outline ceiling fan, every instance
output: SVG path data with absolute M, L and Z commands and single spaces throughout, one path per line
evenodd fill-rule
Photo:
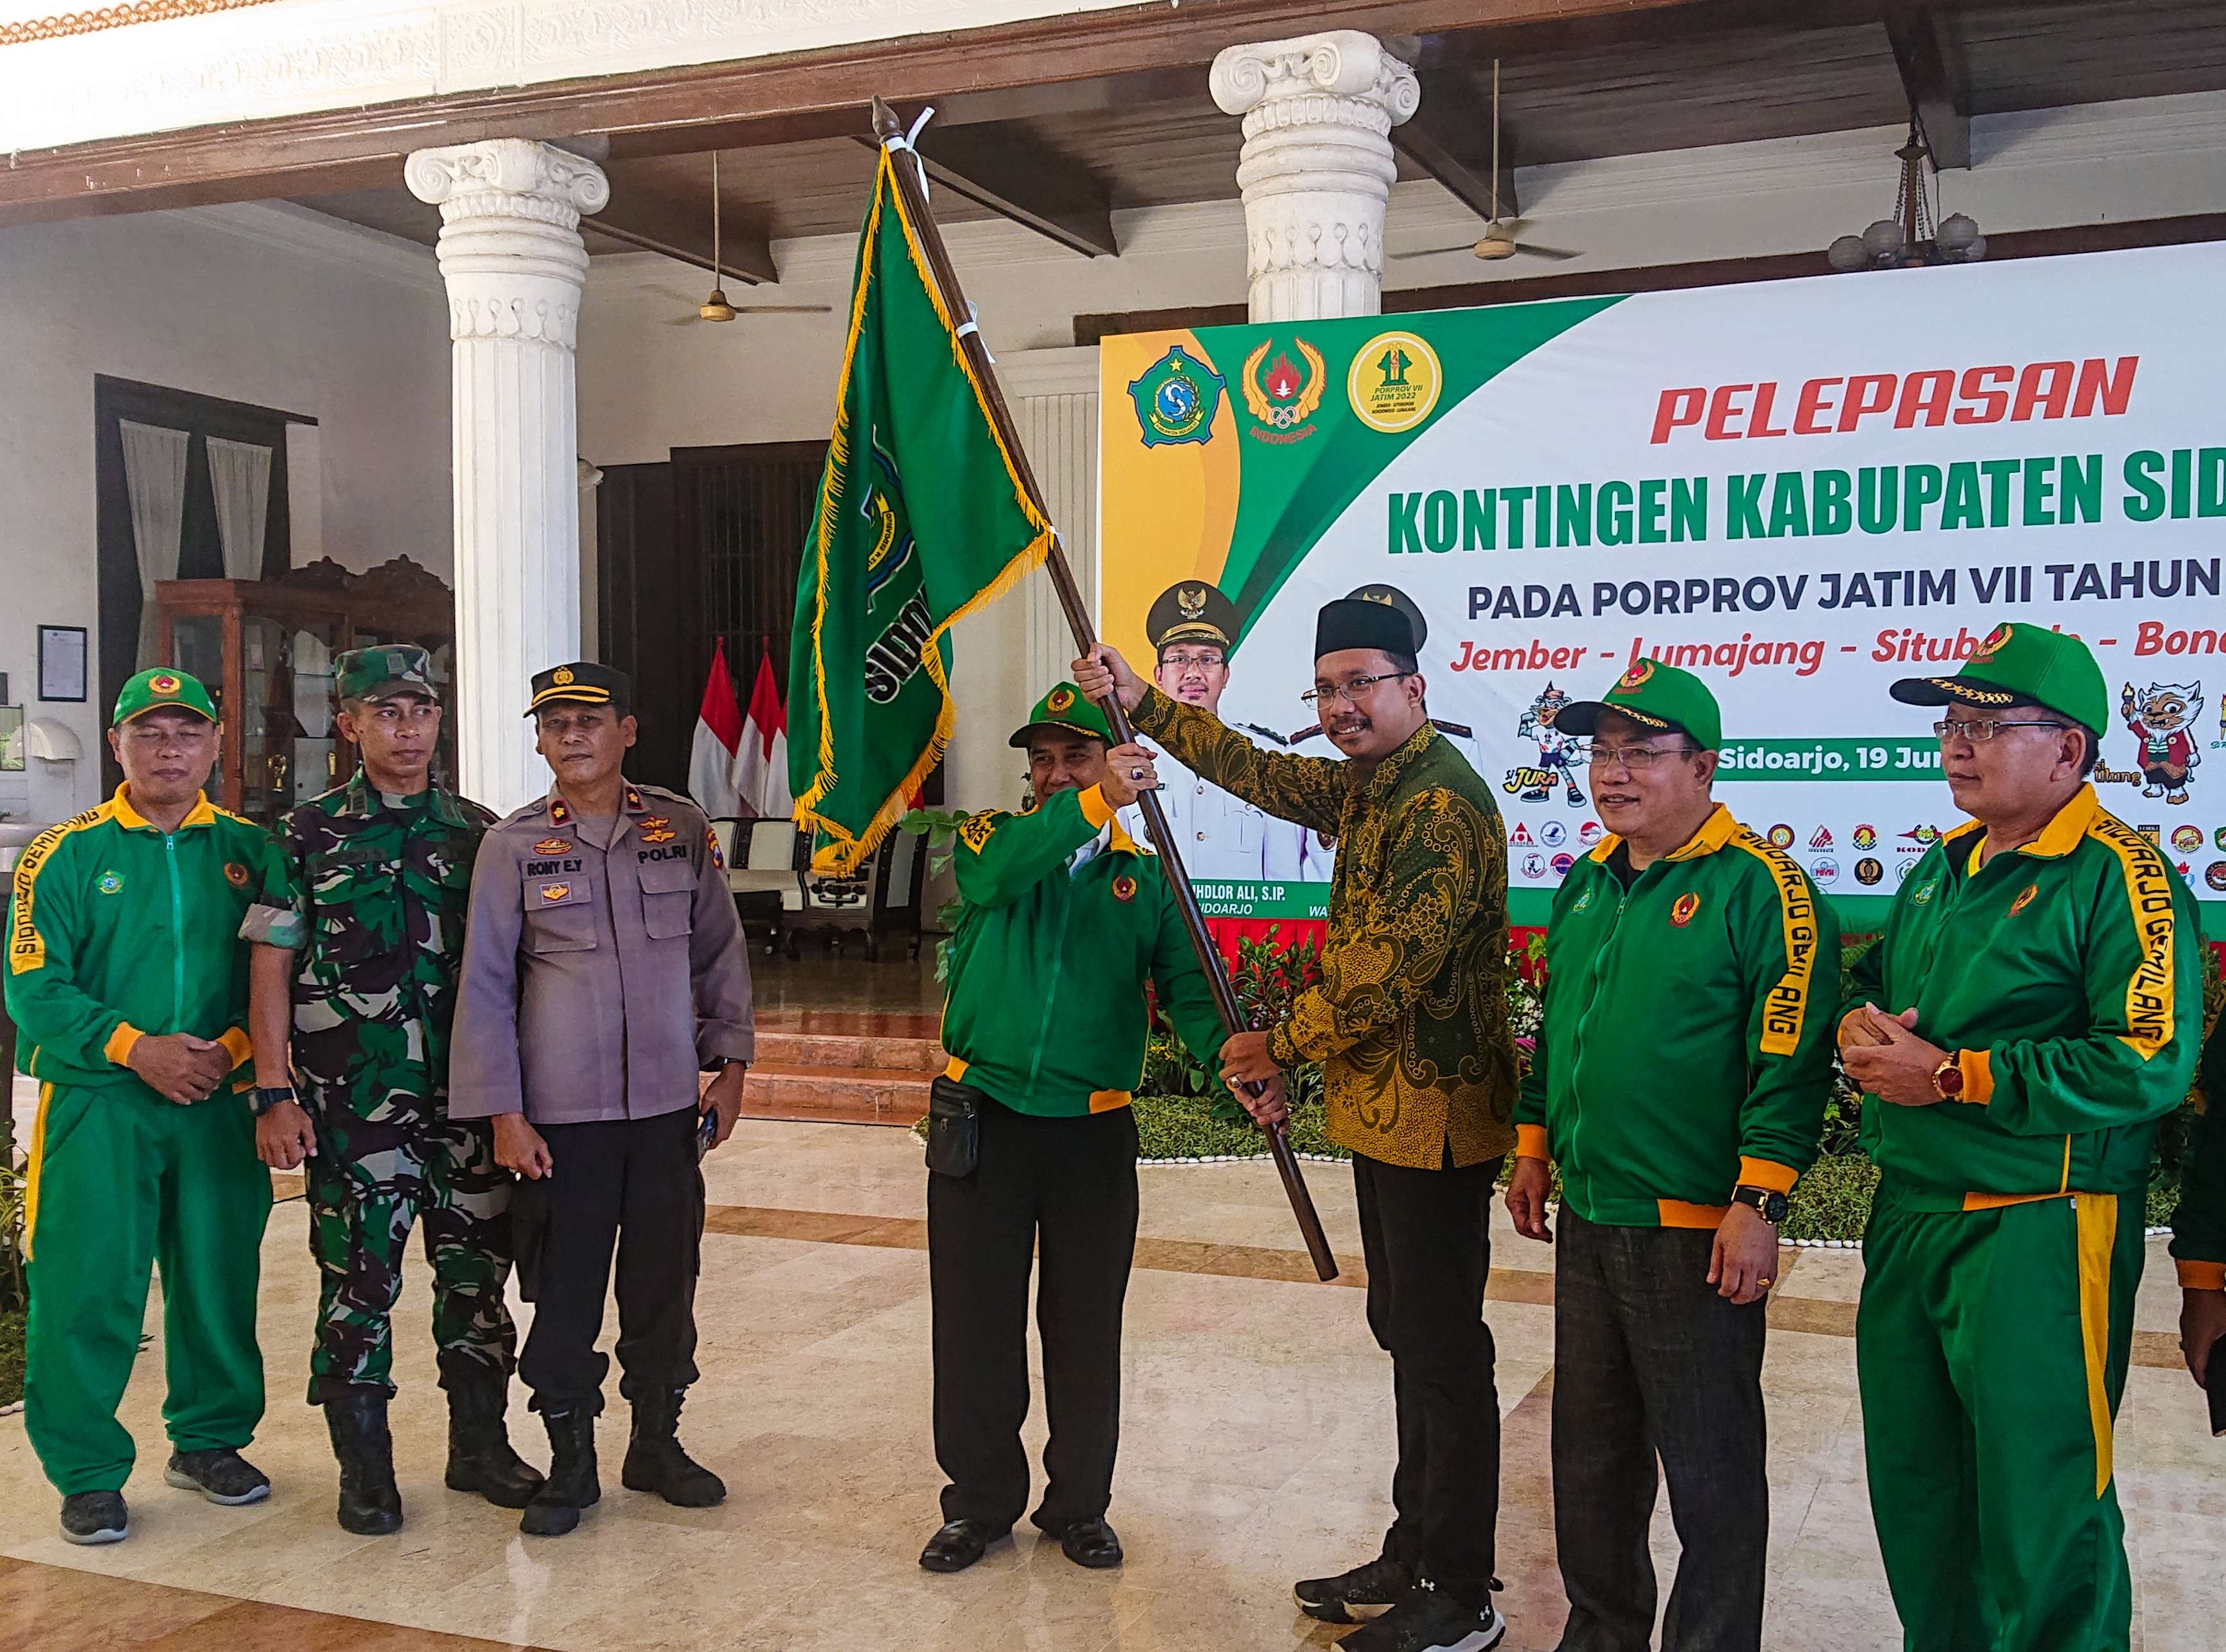
M 728 302 L 721 283 L 721 204 L 719 185 L 719 156 L 715 149 L 711 156 L 712 271 L 715 283 L 707 298 L 698 306 L 693 315 L 671 317 L 665 324 L 671 326 L 686 326 L 698 321 L 727 322 L 743 314 L 828 314 L 831 307 L 825 304 L 777 304 L 735 306 Z
M 1482 237 L 1471 243 L 1390 254 L 1395 260 L 1428 257 L 1466 250 L 1481 260 L 1499 261 L 1519 254 L 1561 262 L 1580 256 L 1577 251 L 1547 246 L 1517 238 L 1517 233 L 1530 221 L 1520 217 L 1502 220 L 1498 210 L 1498 186 L 1500 175 L 1500 64 L 1495 58 L 1492 67 L 1491 194 L 1491 216 Z

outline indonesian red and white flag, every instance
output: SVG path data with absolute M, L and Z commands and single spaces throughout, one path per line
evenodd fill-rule
M 688 785 L 689 793 L 707 816 L 715 818 L 739 816 L 742 812 L 736 785 L 736 755 L 744 731 L 722 641 L 716 646 L 693 737 Z
M 785 818 L 792 816 L 793 802 L 790 788 L 785 712 L 768 654 L 761 658 L 741 737 L 734 771 L 736 788 L 745 804 L 763 818 Z

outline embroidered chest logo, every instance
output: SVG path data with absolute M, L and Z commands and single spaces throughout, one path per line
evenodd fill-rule
M 111 896 L 120 892 L 124 886 L 124 880 L 119 874 L 111 869 L 104 871 L 98 878 L 96 886 L 100 893 Z
M 533 853 L 541 855 L 561 855 L 571 854 L 575 846 L 570 841 L 563 838 L 550 837 L 537 841 L 533 846 Z
M 1593 903 L 1594 891 L 1588 886 L 1577 899 L 1571 909 L 1574 914 L 1580 914 L 1587 912 Z
M 1137 892 L 1137 885 L 1134 877 L 1123 874 L 1112 880 L 1111 890 L 1116 900 L 1125 903 L 1132 902 Z
M 2026 907 L 2037 897 L 2037 884 L 2031 884 L 2020 892 L 2009 908 L 2009 914 L 2013 917 Z
M 1670 915 L 1670 921 L 1672 926 L 1681 928 L 1688 926 L 1700 908 L 1701 901 L 1697 893 L 1689 892 L 1680 896 L 1673 905 Z
M 245 866 L 237 862 L 227 862 L 224 868 L 225 876 L 229 883 L 236 889 L 245 889 L 248 886 L 250 874 Z
M 540 889 L 540 897 L 544 904 L 553 904 L 566 899 L 571 893 L 568 883 L 546 884 Z
M 1936 886 L 1935 881 L 1927 881 L 1911 893 L 1911 899 L 1913 905 L 1921 905 L 1930 903 Z

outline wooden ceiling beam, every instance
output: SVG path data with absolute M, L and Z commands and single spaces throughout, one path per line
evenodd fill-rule
M 751 285 L 776 283 L 779 277 L 767 238 L 735 224 L 730 214 L 722 224 L 717 265 L 713 263 L 708 186 L 701 206 L 683 203 L 670 197 L 638 189 L 621 175 L 613 176 L 610 204 L 601 212 L 582 219 L 582 227 L 714 273 L 715 279 L 730 276 Z
M 1969 86 L 1961 58 L 1936 9 L 1918 0 L 1892 0 L 1885 6 L 1882 19 L 1907 97 L 1932 156 L 1936 169 L 1968 168 L 1971 164 Z
M 1383 35 L 1427 35 L 1454 30 L 1560 30 L 1579 19 L 1711 10 L 1709 0 L 1196 0 L 1178 8 L 1158 3 L 1046 17 L 961 32 L 855 43 L 797 54 L 544 86 L 464 94 L 19 152 L 0 163 L 0 224 L 394 185 L 410 151 L 505 136 L 558 139 L 594 133 L 610 137 L 613 158 L 853 136 L 868 130 L 867 110 L 874 96 L 909 103 L 1176 69 L 1199 73 L 1224 47 L 1345 26 Z
M 1010 126 L 983 124 L 942 127 L 932 121 L 915 144 L 932 182 L 1085 257 L 1117 257 L 1119 251 L 1111 224 L 1110 192 L 1096 177 L 1027 131 Z M 874 139 L 859 137 L 867 148 L 878 148 Z M 916 111 L 906 110 L 907 125 Z
M 1514 176 L 1514 146 L 1506 132 L 1501 133 L 1497 201 L 1493 198 L 1491 92 L 1447 65 L 1425 79 L 1421 104 L 1415 115 L 1390 132 L 1393 148 L 1438 182 L 1479 218 L 1489 222 L 1495 214 L 1508 219 L 1520 215 Z

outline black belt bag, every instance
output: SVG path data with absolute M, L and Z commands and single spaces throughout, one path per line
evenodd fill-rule
M 982 1108 L 986 1098 L 983 1092 L 945 1076 L 938 1076 L 932 1083 L 925 1160 L 931 1172 L 954 1178 L 970 1176 L 978 1165 Z

